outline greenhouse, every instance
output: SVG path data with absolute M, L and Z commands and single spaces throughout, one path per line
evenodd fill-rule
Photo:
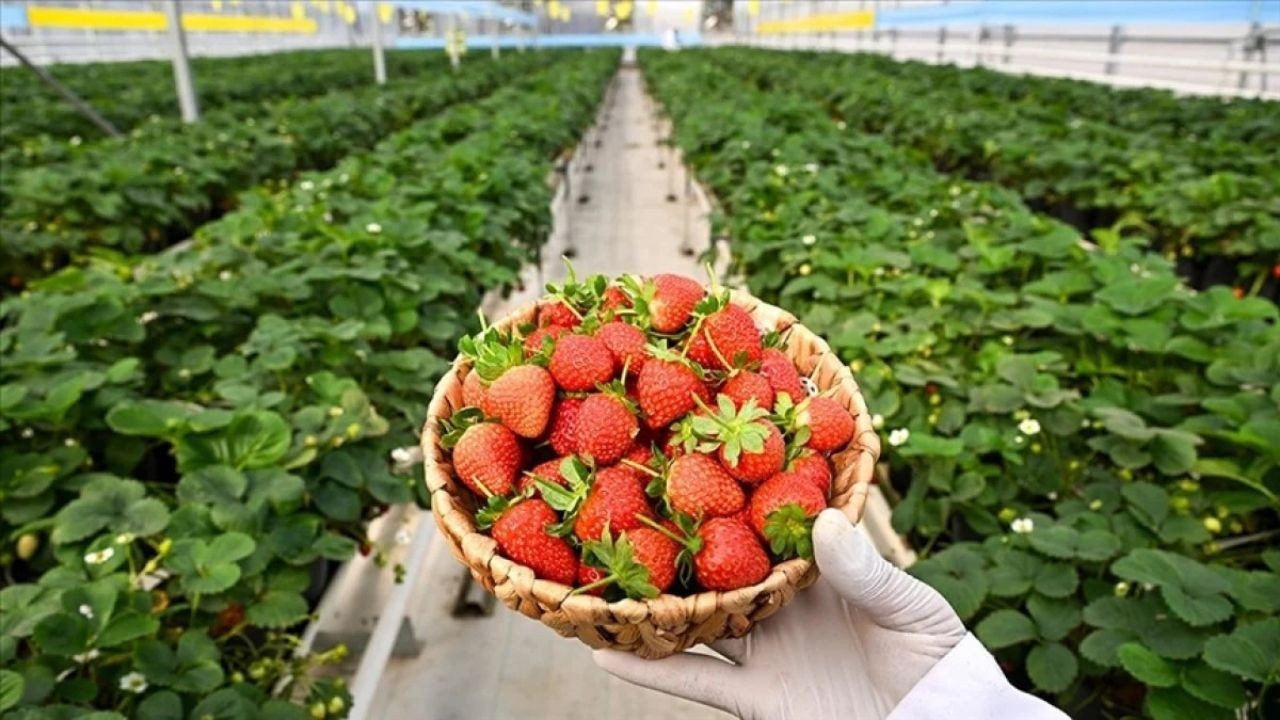
M 1259 720 L 1280 718 L 1280 55 L 1280 0 L 0 0 L 0 720 L 650 720 L 1060 720 Z

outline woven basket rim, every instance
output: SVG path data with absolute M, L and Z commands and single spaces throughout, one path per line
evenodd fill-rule
M 477 572 L 494 573 L 492 563 L 499 562 L 503 576 L 522 571 L 532 575 L 533 570 L 503 556 L 496 548 L 496 541 L 475 528 L 473 517 L 457 506 L 468 502 L 461 497 L 467 491 L 455 482 L 451 464 L 441 444 L 442 430 L 441 420 L 448 416 L 448 395 L 457 393 L 470 368 L 470 361 L 459 354 L 436 386 L 420 438 L 427 486 L 432 500 L 432 511 L 441 532 L 449 537 L 460 560 Z M 836 358 L 838 384 L 848 393 L 855 424 L 854 435 L 847 446 L 829 456 L 835 468 L 829 507 L 841 510 L 854 524 L 860 519 L 880 449 L 879 437 L 872 427 L 863 396 L 848 367 L 838 360 L 823 338 L 807 330 L 793 315 L 742 290 L 730 290 L 732 303 L 743 307 L 758 321 L 757 314 L 775 314 L 790 357 L 793 342 L 802 339 L 819 349 L 811 376 L 825 357 Z M 572 595 L 573 587 L 541 578 L 533 580 L 533 594 L 549 599 L 562 609 L 586 616 L 607 616 L 634 618 L 637 623 L 659 614 L 670 606 L 701 606 L 708 602 L 720 606 L 740 604 L 785 584 L 800 587 L 802 579 L 816 576 L 817 567 L 812 560 L 794 558 L 772 564 L 770 572 L 760 583 L 728 591 L 705 590 L 689 595 L 662 594 L 654 598 L 607 601 L 597 596 L 585 594 Z M 492 325 L 510 330 L 532 318 L 544 299 L 540 298 L 516 309 Z M 468 560 L 457 548 L 478 548 L 488 554 L 483 568 Z M 836 484 L 845 474 L 857 471 L 847 487 L 837 493 Z M 837 467 L 833 458 L 846 455 L 847 463 Z M 834 499 L 842 496 L 838 506 Z M 835 384 L 819 390 L 830 390 Z

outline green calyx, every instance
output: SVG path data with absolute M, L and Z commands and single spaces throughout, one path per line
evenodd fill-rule
M 605 576 L 587 585 L 574 589 L 573 594 L 584 593 L 597 588 L 612 585 L 617 587 L 629 598 L 635 599 L 656 597 L 659 593 L 658 588 L 651 584 L 649 569 L 635 559 L 634 548 L 626 534 L 621 533 L 615 542 L 607 526 L 600 540 L 585 543 L 584 561 L 591 565 L 602 568 L 607 572 Z
M 564 516 L 562 521 L 549 526 L 548 532 L 559 537 L 564 537 L 571 533 L 578 514 L 589 493 L 593 479 L 593 473 L 590 467 L 576 456 L 566 458 L 561 462 L 560 469 L 561 476 L 565 479 L 566 486 L 562 486 L 537 475 L 532 475 L 537 491 L 545 502 Z
M 494 327 L 487 327 L 477 334 L 462 338 L 459 342 L 459 349 L 462 354 L 472 360 L 474 370 L 488 384 L 497 379 L 510 368 L 526 362 L 522 345 L 511 334 Z
M 479 408 L 467 407 L 454 412 L 448 419 L 442 420 L 442 444 L 447 450 L 454 447 L 468 428 L 484 421 L 484 414 Z
M 732 466 L 736 467 L 743 452 L 755 454 L 762 452 L 770 432 L 757 421 L 770 415 L 767 411 L 757 406 L 754 399 L 749 400 L 739 409 L 728 396 L 722 394 L 717 397 L 717 409 L 713 410 L 695 396 L 695 401 L 706 414 L 692 417 L 692 433 L 701 440 L 698 449 L 704 452 L 722 447 L 725 460 Z
M 476 480 L 476 484 L 484 490 L 487 498 L 486 505 L 477 511 L 475 518 L 477 528 L 482 530 L 491 528 L 496 521 L 507 511 L 512 507 L 526 499 L 532 497 L 533 491 L 529 489 L 510 496 L 495 495 L 488 492 L 486 488 Z
M 767 515 L 764 527 L 765 538 L 769 541 L 771 551 L 777 556 L 783 559 L 798 557 L 809 560 L 813 557 L 812 532 L 815 518 L 808 515 L 800 504 L 790 503 L 776 509 Z
M 799 404 L 795 403 L 787 393 L 776 393 L 774 411 L 769 417 L 781 430 L 788 441 L 788 446 L 798 448 L 806 445 L 811 435 L 811 430 L 807 424 L 801 424 L 800 417 L 808 409 L 809 399 L 805 398 Z
M 563 284 L 547 283 L 546 290 L 552 298 L 561 300 L 579 320 L 587 319 L 589 311 L 594 309 L 598 306 L 609 283 L 609 279 L 601 274 L 590 275 L 582 281 L 578 281 L 575 268 L 567 257 L 561 257 L 569 274 Z
M 683 513 L 676 512 L 671 515 L 672 519 L 683 534 L 678 534 L 649 517 L 639 514 L 635 516 L 638 521 L 672 540 L 680 545 L 682 549 L 677 556 L 677 565 L 681 582 L 687 586 L 693 578 L 693 557 L 702 550 L 704 544 L 702 539 L 697 533 L 700 522 Z

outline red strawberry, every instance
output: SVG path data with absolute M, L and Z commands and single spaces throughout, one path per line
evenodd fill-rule
M 643 442 L 637 439 L 628 450 L 622 459 L 636 464 L 647 466 L 653 459 L 654 455 L 651 443 L 647 442 Z
M 728 304 L 704 318 L 696 335 L 690 339 L 687 356 L 704 367 L 726 369 L 759 361 L 763 350 L 761 335 L 749 313 L 740 307 L 732 304 Z
M 614 541 L 611 533 L 606 533 L 603 539 L 586 543 L 588 561 L 604 566 L 605 570 L 579 574 L 580 583 L 587 577 L 593 577 L 580 592 L 594 593 L 610 584 L 615 584 L 631 598 L 653 597 L 667 590 L 675 582 L 677 562 L 682 545 L 660 531 L 645 526 L 624 532 Z
M 486 398 L 488 390 L 478 372 L 473 369 L 464 377 L 463 384 L 463 397 L 465 405 L 480 408 L 483 412 L 486 407 Z
M 775 392 L 770 382 L 763 375 L 749 371 L 741 371 L 729 378 L 719 391 L 734 401 L 735 406 L 740 408 L 749 400 L 754 399 L 756 406 L 767 410 L 772 409 L 774 404 Z
M 769 380 L 776 397 L 776 393 L 785 393 L 790 396 L 793 403 L 797 404 L 805 398 L 807 394 L 800 380 L 800 376 L 790 358 L 782 351 L 772 348 L 765 348 L 761 355 L 760 374 Z
M 699 453 L 687 453 L 673 460 L 668 470 L 666 484 L 667 499 L 672 510 L 685 513 L 694 517 L 702 516 L 711 517 L 731 515 L 739 511 L 745 505 L 745 497 L 742 488 L 711 456 Z
M 539 326 L 558 325 L 570 328 L 578 326 L 581 322 L 581 318 L 568 306 L 562 300 L 541 305 L 538 311 L 538 322 Z
M 514 487 L 522 465 L 523 450 L 516 436 L 506 427 L 497 423 L 485 422 L 471 426 L 464 431 L 454 447 L 452 457 L 454 468 L 458 476 L 467 487 L 480 496 L 509 494 Z
M 822 455 L 815 453 L 807 453 L 797 457 L 791 462 L 790 471 L 814 484 L 822 493 L 825 498 L 829 493 L 833 477 L 831 468 L 827 461 Z
M 565 397 L 560 401 L 553 413 L 549 435 L 549 441 L 552 448 L 558 455 L 569 455 L 578 453 L 577 417 L 583 402 L 583 398 Z
M 551 376 L 544 368 L 534 365 L 518 365 L 507 370 L 490 385 L 487 394 L 487 410 L 517 435 L 527 438 L 535 438 L 542 435 L 550 417 L 555 397 L 555 386 Z
M 616 286 L 609 286 L 602 295 L 601 309 L 605 312 L 611 311 L 632 306 L 631 300 L 622 289 Z
M 598 568 L 583 562 L 579 567 L 577 582 L 579 592 L 601 597 L 604 593 L 606 583 L 601 582 L 606 576 L 605 572 Z
M 753 585 L 764 580 L 771 570 L 770 560 L 751 529 L 741 522 L 732 518 L 712 518 L 703 524 L 697 533 L 702 547 L 693 554 L 695 574 L 699 583 L 709 590 L 727 591 Z
M 608 382 L 614 375 L 614 359 L 607 346 L 600 340 L 594 337 L 583 335 L 565 335 L 558 340 L 550 361 L 550 371 L 558 386 L 567 391 L 578 392 L 593 390 L 597 384 Z
M 755 420 L 754 425 L 763 427 L 766 434 L 763 449 L 758 452 L 753 452 L 743 447 L 736 459 L 736 463 L 729 458 L 729 445 L 721 445 L 718 452 L 721 463 L 729 473 L 739 480 L 749 484 L 758 484 L 782 470 L 785 462 L 785 442 L 781 433 L 775 425 L 766 419 Z
M 547 533 L 546 526 L 557 522 L 559 518 L 555 511 L 542 500 L 534 498 L 518 502 L 500 515 L 492 527 L 492 535 L 503 555 L 513 561 L 531 568 L 538 577 L 572 586 L 578 575 L 578 558 L 571 546 L 564 540 Z
M 645 423 L 653 429 L 667 426 L 695 407 L 695 397 L 709 400 L 707 389 L 692 370 L 687 366 L 671 361 L 649 358 L 645 363 L 637 382 L 635 390 L 639 405 L 645 416 Z
M 535 476 L 560 486 L 566 486 L 566 482 L 560 470 L 561 463 L 567 458 L 559 457 L 541 463 L 528 472 L 522 474 L 518 482 L 518 489 L 522 492 L 526 491 L 529 487 L 534 486 Z
M 810 430 L 810 437 L 806 444 L 810 449 L 820 452 L 830 452 L 845 447 L 852 438 L 854 430 L 854 418 L 844 407 L 834 400 L 824 397 L 816 396 L 809 399 L 808 407 L 801 410 L 797 417 L 799 426 L 807 425 Z
M 621 321 L 613 321 L 601 326 L 595 334 L 607 347 L 614 360 L 616 372 L 620 373 L 624 366 L 627 367 L 628 375 L 634 377 L 641 371 L 646 355 L 645 351 L 646 339 L 645 333 L 637 327 Z
M 599 540 L 606 526 L 614 533 L 639 527 L 641 523 L 635 516 L 653 517 L 643 483 L 635 472 L 617 467 L 607 467 L 597 471 L 594 483 L 574 522 L 574 533 L 581 540 Z
M 786 557 L 797 553 L 796 543 L 807 544 L 813 518 L 827 506 L 825 497 L 808 479 L 791 472 L 781 472 L 768 479 L 755 490 L 748 505 L 750 525 L 763 538 L 771 543 L 775 553 Z M 788 505 L 797 505 L 801 511 L 793 517 L 774 516 L 775 511 Z M 811 555 L 811 544 L 801 555 Z M 792 520 L 798 521 L 798 525 L 792 526 Z M 776 524 L 770 524 L 770 520 L 778 520 Z
M 548 338 L 555 340 L 569 332 L 571 329 L 563 325 L 553 324 L 535 329 L 524 339 L 523 346 L 525 356 L 529 357 L 536 354 L 543 349 L 544 344 Z
M 677 331 L 688 322 L 695 307 L 705 294 L 703 286 L 695 280 L 684 276 L 673 274 L 659 274 L 653 278 L 654 295 L 649 304 L 650 321 L 653 329 L 662 333 L 671 333 Z
M 597 465 L 608 465 L 617 462 L 630 448 L 639 429 L 638 423 L 631 409 L 616 396 L 606 393 L 597 393 L 587 397 L 581 405 L 575 423 L 578 431 L 577 452 L 593 457 Z

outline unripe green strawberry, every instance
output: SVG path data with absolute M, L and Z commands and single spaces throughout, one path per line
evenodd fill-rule
M 597 384 L 607 383 L 614 375 L 614 360 L 607 347 L 601 340 L 591 336 L 570 334 L 560 337 L 551 356 L 549 369 L 557 385 L 566 391 L 579 392 L 594 390 Z
M 736 407 L 741 408 L 748 400 L 754 400 L 757 407 L 767 410 L 771 410 L 774 404 L 775 392 L 770 382 L 762 375 L 749 371 L 741 371 L 729 378 L 720 389 L 720 393 L 729 397 L 734 403 Z
M 695 335 L 690 338 L 688 348 L 688 357 L 706 368 L 730 369 L 734 367 L 740 367 L 760 361 L 763 348 L 761 335 L 749 313 L 741 307 L 731 304 L 726 305 L 703 318 Z M 771 407 L 771 401 L 762 407 Z
M 546 527 L 560 520 L 555 511 L 541 499 L 531 498 L 517 502 L 505 511 L 493 524 L 492 535 L 501 553 L 509 559 L 532 569 L 537 577 L 573 586 L 578 574 L 578 556 L 566 541 L 547 532 Z
M 699 583 L 708 590 L 725 591 L 751 586 L 764 580 L 771 570 L 770 560 L 752 530 L 737 519 L 724 517 L 709 519 L 699 529 L 697 534 L 702 547 L 693 554 L 693 560 L 695 575 Z
M 517 438 L 508 428 L 496 423 L 483 422 L 467 428 L 453 448 L 452 459 L 455 471 L 463 484 L 481 497 L 509 494 L 514 487 L 522 466 L 523 450 Z
M 577 452 L 592 457 L 597 465 L 609 465 L 618 461 L 630 448 L 639 429 L 638 423 L 632 411 L 616 396 L 604 392 L 587 396 L 580 407 L 575 423 L 578 431 Z
M 810 480 L 790 472 L 781 472 L 768 479 L 755 490 L 748 505 L 750 526 L 769 543 L 774 554 L 784 558 L 799 556 L 808 558 L 812 556 L 811 535 L 813 520 L 827 505 L 825 497 Z
M 620 373 L 625 366 L 630 377 L 638 376 L 646 358 L 646 334 L 636 326 L 620 321 L 614 321 L 602 325 L 594 335 L 603 342 L 614 359 L 615 373 Z
M 637 516 L 649 517 L 653 516 L 644 487 L 644 483 L 633 471 L 618 467 L 607 467 L 596 471 L 595 479 L 574 523 L 574 534 L 581 540 L 599 540 L 606 526 L 614 533 L 642 526 Z
M 651 358 L 647 359 L 637 381 L 635 392 L 638 403 L 645 416 L 645 423 L 651 430 L 666 427 L 695 407 L 695 398 L 708 399 L 708 390 L 691 368 L 677 362 Z
M 550 374 L 544 368 L 534 365 L 518 365 L 508 369 L 499 377 L 491 383 L 486 396 L 488 411 L 517 435 L 527 438 L 535 438 L 541 436 L 546 428 L 555 401 L 555 385 Z
M 765 348 L 761 355 L 761 363 L 759 372 L 771 383 L 776 397 L 776 393 L 784 393 L 789 395 L 794 405 L 800 403 L 807 395 L 797 370 L 789 357 L 781 351 L 773 348 Z
M 824 397 L 816 396 L 809 399 L 807 408 L 802 408 L 798 415 L 798 424 L 809 428 L 810 436 L 806 444 L 810 449 L 820 452 L 831 452 L 845 447 L 852 438 L 855 426 L 853 417 L 844 407 L 834 400 Z
M 745 496 L 739 484 L 710 455 L 694 452 L 682 455 L 671 462 L 667 472 L 666 495 L 671 509 L 695 517 L 713 517 L 730 515 L 739 511 L 745 505 Z

